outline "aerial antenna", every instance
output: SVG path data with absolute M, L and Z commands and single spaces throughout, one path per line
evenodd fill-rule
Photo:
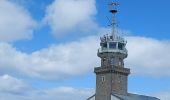
M 116 25 L 116 16 L 115 18 L 117 11 L 118 13 L 117 8 L 118 5 L 120 5 L 116 2 L 112 2 L 110 3 L 109 4 L 110 12 L 112 15 L 112 25 L 111 23 L 112 28 L 112 32 L 113 40 L 116 36 L 116 27 L 115 29 Z

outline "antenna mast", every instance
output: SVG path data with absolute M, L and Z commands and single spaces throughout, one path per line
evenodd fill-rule
M 116 37 L 116 33 L 115 29 L 116 31 L 115 25 L 116 27 L 116 14 L 118 11 L 117 10 L 117 6 L 120 5 L 116 2 L 112 2 L 108 5 L 110 5 L 110 12 L 112 15 L 112 25 L 111 23 L 112 29 L 112 35 L 114 40 Z

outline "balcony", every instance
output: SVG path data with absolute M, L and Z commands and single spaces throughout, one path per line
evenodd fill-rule
M 121 50 L 117 49 L 105 48 L 100 48 L 99 50 L 98 48 L 98 53 L 113 53 L 111 52 L 115 53 L 119 53 L 127 55 L 128 52 L 127 49 Z
M 94 70 L 95 73 L 112 73 L 112 72 L 116 73 L 120 73 L 125 75 L 129 75 L 130 73 L 130 69 L 126 68 L 118 67 L 108 67 L 104 68 L 100 67 L 96 67 Z

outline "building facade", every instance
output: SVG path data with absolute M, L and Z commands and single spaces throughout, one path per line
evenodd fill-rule
M 128 52 L 126 48 L 126 45 L 127 41 L 122 37 L 117 34 L 115 26 L 116 25 L 115 16 L 116 12 L 117 14 L 116 6 L 119 4 L 115 3 L 111 3 L 110 5 L 111 7 L 110 11 L 113 17 L 112 16 L 112 21 L 111 25 L 112 27 L 112 31 L 111 35 L 105 35 L 99 39 L 101 40 L 100 45 L 101 47 L 99 48 L 97 54 L 99 58 L 100 56 L 101 62 L 101 66 L 94 69 L 94 71 L 96 75 L 96 92 L 94 95 L 87 99 L 88 100 L 159 100 L 158 98 L 141 95 L 134 94 L 128 93 L 128 76 L 130 73 L 130 69 L 125 67 L 124 64 L 124 59 L 127 58 L 128 54 Z

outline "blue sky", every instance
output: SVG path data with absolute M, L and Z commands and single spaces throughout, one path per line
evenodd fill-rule
M 22 100 L 35 100 L 35 98 L 43 100 L 66 100 L 70 99 L 79 100 L 83 100 L 94 94 L 95 87 L 95 75 L 93 72 L 93 68 L 99 66 L 100 61 L 96 54 L 99 47 L 99 40 L 101 35 L 109 33 L 108 21 L 106 16 L 110 17 L 107 4 L 109 0 L 1 0 L 0 3 L 0 70 L 0 79 L 3 83 L 0 83 L 0 99 L 5 100 Z M 169 7 L 170 1 L 168 0 L 127 0 L 117 0 L 120 5 L 118 8 L 119 12 L 116 16 L 119 30 L 123 32 L 128 42 L 127 47 L 129 53 L 128 57 L 125 61 L 126 67 L 131 68 L 131 74 L 129 77 L 129 92 L 138 93 L 148 95 L 156 96 L 164 100 L 168 100 L 170 89 L 170 54 L 167 53 L 170 51 L 170 31 L 169 27 L 170 19 Z

